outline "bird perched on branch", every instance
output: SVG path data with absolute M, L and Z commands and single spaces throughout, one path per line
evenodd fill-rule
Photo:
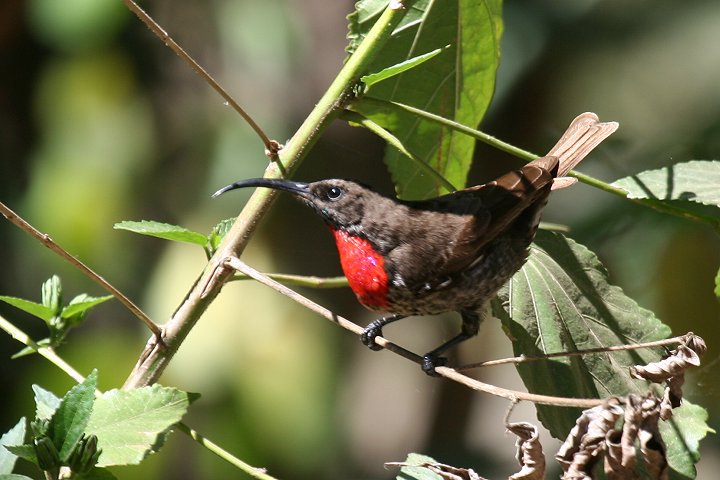
M 461 332 L 423 356 L 422 368 L 431 375 L 436 366 L 447 363 L 441 353 L 477 334 L 484 306 L 525 262 L 551 190 L 570 186 L 576 179 L 564 176 L 619 126 L 616 122 L 601 123 L 595 113 L 584 113 L 575 118 L 562 137 L 546 156 L 537 159 L 488 183 L 471 187 L 435 198 L 419 201 L 406 201 L 381 195 L 365 185 L 350 180 L 328 179 L 308 183 L 282 179 L 250 179 L 237 182 L 220 189 L 213 197 L 234 189 L 248 187 L 265 187 L 288 192 L 312 208 L 326 222 L 334 236 L 344 273 L 359 302 L 371 310 L 387 312 L 392 315 L 372 321 L 363 332 L 362 343 L 373 349 L 381 348 L 374 341 L 385 325 L 412 315 L 433 315 L 451 311 L 458 311 L 462 318 Z

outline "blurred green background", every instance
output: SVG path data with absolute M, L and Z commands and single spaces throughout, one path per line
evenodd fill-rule
M 168 318 L 205 264 L 202 250 L 111 229 L 115 221 L 153 219 L 207 232 L 220 220 L 238 214 L 249 192 L 210 199 L 211 192 L 234 180 L 262 175 L 266 162 L 261 144 L 232 110 L 116 0 L 2 0 L 0 8 L 0 199 L 137 301 L 159 323 Z M 508 404 L 423 375 L 417 367 L 390 354 L 369 352 L 357 339 L 262 286 L 247 282 L 230 284 L 198 324 L 163 377 L 162 383 L 202 394 L 187 422 L 243 459 L 281 478 L 395 478 L 381 463 L 403 460 L 407 452 L 422 451 L 445 463 L 472 467 L 483 476 L 500 477 L 515 472 L 514 443 L 499 421 Z M 694 159 L 717 159 L 720 149 L 720 10 L 717 1 L 506 1 L 502 60 L 496 96 L 480 129 L 540 155 L 550 148 L 576 113 L 595 110 L 603 120 L 618 120 L 622 128 L 581 166 L 581 170 L 608 181 L 643 170 Z M 340 68 L 344 57 L 346 19 L 353 1 L 297 0 L 218 0 L 211 2 L 160 0 L 143 5 L 184 48 L 222 83 L 274 139 L 288 139 Z M 710 345 L 702 367 L 687 379 L 686 395 L 710 410 L 711 426 L 718 429 L 718 362 L 720 305 L 711 290 L 720 262 L 720 240 L 708 228 L 643 209 L 581 185 L 554 195 L 544 220 L 569 224 L 574 238 L 599 253 L 614 282 L 680 333 L 695 331 Z M 341 273 L 331 239 L 318 217 L 288 198 L 281 198 L 263 223 L 243 259 L 263 270 L 313 275 L 336 275 Z M 131 370 L 149 334 L 115 301 L 98 308 L 59 352 L 85 374 L 98 366 L 102 389 L 118 388 Z M 39 300 L 41 283 L 55 272 L 62 277 L 66 296 L 105 293 L 4 219 L 0 223 L 0 293 Z M 393 190 L 382 161 L 383 144 L 367 132 L 336 122 L 311 152 L 296 178 L 355 177 L 388 192 Z M 69 379 L 38 356 L 8 359 L 21 345 L 0 333 L 0 432 L 33 413 L 32 382 L 61 394 L 72 385 Z M 113 469 L 118 478 L 236 478 L 239 472 L 179 434 L 142 466 Z M 421 319 L 388 329 L 388 336 L 417 351 L 424 351 L 458 328 L 456 317 L 451 320 Z M 459 362 L 480 361 L 510 354 L 510 346 L 496 322 L 486 322 L 479 337 L 462 346 Z M 302 292 L 362 325 L 374 317 L 357 304 L 348 289 Z M 518 162 L 485 146 L 478 147 L 470 182 L 482 183 Z M 698 478 L 717 479 L 720 451 L 716 436 L 704 440 Z M 0 313 L 36 337 L 46 334 L 41 324 L 2 303 Z M 512 367 L 479 373 L 482 380 L 521 389 Z M 512 420 L 534 420 L 532 408 L 523 405 Z M 552 456 L 556 447 L 548 440 L 545 451 Z

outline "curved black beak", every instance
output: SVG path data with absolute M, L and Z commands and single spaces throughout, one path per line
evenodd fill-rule
M 212 195 L 212 199 L 228 191 L 240 188 L 253 187 L 262 187 L 286 191 L 294 194 L 305 195 L 309 194 L 309 184 L 307 183 L 281 179 L 275 179 L 255 178 L 253 179 L 241 180 L 220 189 Z

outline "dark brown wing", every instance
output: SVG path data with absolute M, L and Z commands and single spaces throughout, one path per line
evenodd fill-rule
M 456 254 L 452 255 L 446 267 L 452 271 L 462 271 L 477 258 L 483 248 L 502 234 L 512 229 L 518 235 L 527 237 L 528 244 L 535 235 L 541 212 L 547 202 L 554 176 L 557 172 L 558 161 L 556 157 L 543 157 L 528 164 L 519 170 L 510 172 L 489 183 L 461 191 L 471 193 L 477 200 L 477 210 L 489 213 L 490 221 L 478 230 L 478 223 L 469 218 L 460 235 L 461 239 Z
M 417 223 L 412 228 L 417 237 L 399 246 L 388 254 L 395 259 L 420 258 L 427 259 L 428 263 L 421 271 L 402 261 L 394 262 L 400 275 L 408 285 L 423 284 L 429 276 L 441 282 L 467 269 L 482 253 L 483 248 L 510 229 L 528 236 L 528 244 L 534 235 L 539 219 L 539 214 L 547 200 L 558 163 L 556 157 L 543 157 L 528 164 L 519 170 L 510 172 L 489 183 L 473 187 L 427 201 L 405 203 L 413 213 L 409 216 Z M 446 214 L 439 218 L 436 213 Z

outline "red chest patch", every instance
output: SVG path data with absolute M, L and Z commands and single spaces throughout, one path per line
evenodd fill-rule
M 343 231 L 331 228 L 336 241 L 342 268 L 352 290 L 363 305 L 373 308 L 382 308 L 387 306 L 387 275 L 384 268 L 384 258 L 374 250 L 371 244 L 366 240 Z

